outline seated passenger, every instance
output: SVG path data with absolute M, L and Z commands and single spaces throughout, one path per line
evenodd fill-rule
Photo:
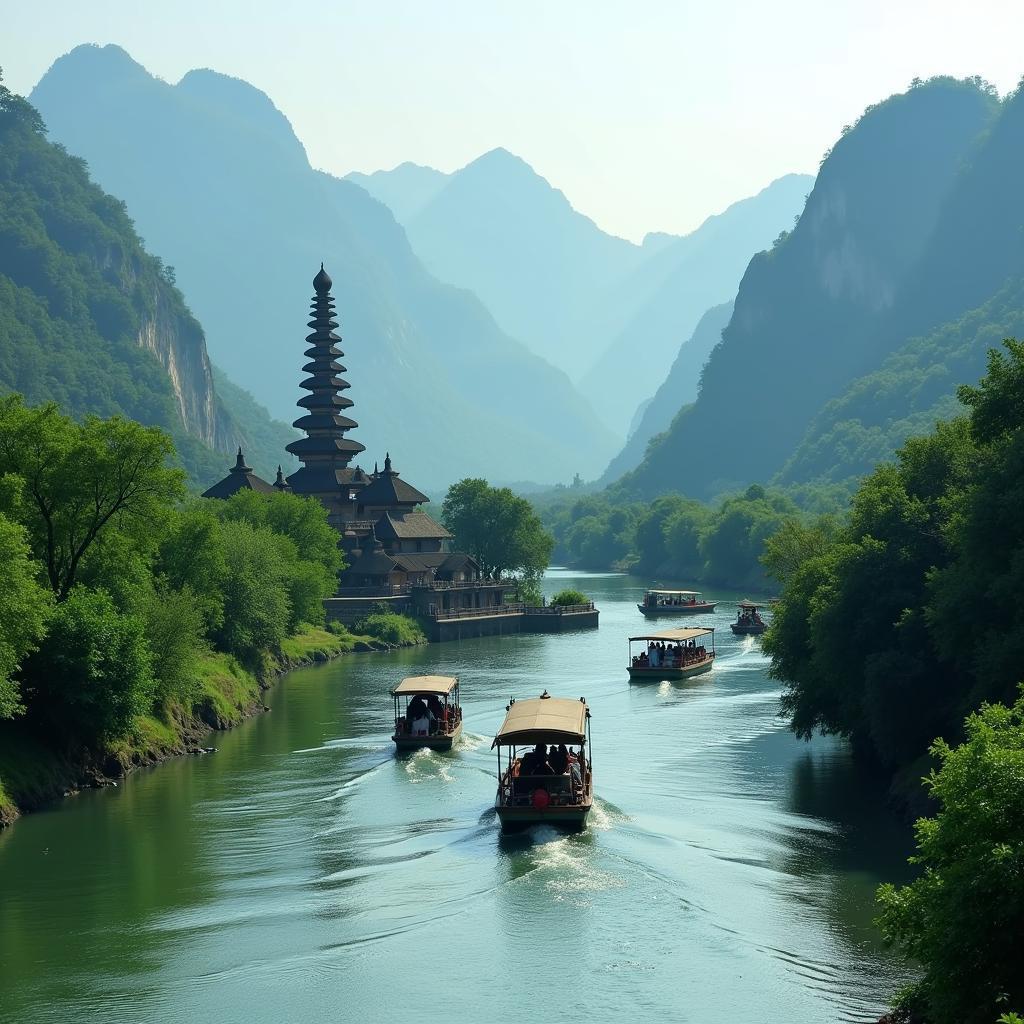
M 429 716 L 424 716 L 413 720 L 411 728 L 412 735 L 417 736 L 425 736 L 429 735 L 431 722 Z
M 552 750 L 548 757 L 548 762 L 554 774 L 559 775 L 565 774 L 568 770 L 569 755 L 565 744 L 560 744 L 557 749 L 552 748 Z
M 410 726 L 417 719 L 427 716 L 427 707 L 421 696 L 415 696 L 409 703 L 406 713 L 406 719 Z

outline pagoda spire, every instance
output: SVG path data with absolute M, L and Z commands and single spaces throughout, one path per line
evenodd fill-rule
M 292 424 L 308 436 L 290 443 L 286 449 L 303 463 L 303 467 L 287 479 L 294 493 L 319 496 L 329 507 L 337 501 L 339 489 L 346 483 L 349 463 L 365 446 L 345 436 L 358 423 L 344 414 L 354 403 L 343 394 L 351 387 L 341 375 L 347 371 L 338 359 L 344 355 L 340 348 L 341 339 L 333 330 L 338 327 L 331 289 L 331 278 L 322 265 L 313 280 L 314 295 L 311 305 L 310 333 L 306 339 L 308 345 L 305 354 L 309 360 L 301 369 L 308 375 L 299 386 L 308 393 L 296 403 L 305 413 Z

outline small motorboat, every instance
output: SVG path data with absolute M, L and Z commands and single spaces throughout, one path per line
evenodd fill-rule
M 426 747 L 438 750 L 450 750 L 462 730 L 462 714 L 458 676 L 420 675 L 405 678 L 393 691 L 395 728 L 392 738 L 398 751 Z
M 716 655 L 714 644 L 714 628 L 678 628 L 629 637 L 629 658 L 627 669 L 631 681 L 653 681 L 685 679 L 708 672 L 713 666 Z M 633 642 L 646 644 L 639 654 L 633 655 Z M 706 647 L 706 639 L 711 636 L 711 650 Z
M 701 592 L 685 590 L 659 590 L 647 590 L 642 602 L 637 605 L 639 611 L 647 617 L 683 616 L 715 611 L 716 602 L 705 601 Z
M 552 697 L 545 691 L 539 698 L 509 701 L 505 719 L 492 744 L 498 756 L 496 811 L 504 830 L 541 823 L 574 830 L 582 829 L 593 804 L 592 761 L 588 759 L 590 713 L 584 698 L 575 699 Z M 579 746 L 578 752 L 559 755 L 559 745 Z
M 730 627 L 734 634 L 741 635 L 760 635 L 766 631 L 767 625 L 759 613 L 759 606 L 748 600 L 744 600 L 738 603 L 738 614 L 736 622 L 732 623 Z

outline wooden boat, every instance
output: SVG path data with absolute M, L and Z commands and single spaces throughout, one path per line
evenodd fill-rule
M 642 602 L 637 605 L 639 611 L 647 617 L 680 616 L 711 612 L 715 610 L 716 602 L 706 602 L 700 592 L 684 590 L 659 590 L 647 590 Z
M 629 637 L 629 658 L 627 669 L 631 681 L 653 681 L 685 679 L 708 672 L 713 666 L 716 655 L 714 647 L 714 628 L 678 628 Z M 648 646 L 635 656 L 631 645 L 636 642 L 644 643 Z M 706 648 L 706 639 L 711 636 L 711 651 Z M 664 657 L 664 663 L 651 664 L 652 659 L 659 660 Z M 661 644 L 666 645 L 666 652 L 661 654 Z
M 398 751 L 427 747 L 438 750 L 450 750 L 462 730 L 462 714 L 458 676 L 422 675 L 405 678 L 393 691 L 395 729 L 392 738 Z
M 510 702 L 506 709 L 506 717 L 492 744 L 492 749 L 497 749 L 498 764 L 496 810 L 504 831 L 540 823 L 576 830 L 583 828 L 593 803 L 592 780 L 592 760 L 588 759 L 590 713 L 585 700 L 553 697 L 545 692 L 538 698 Z M 579 747 L 566 766 L 550 762 L 557 756 L 555 744 Z M 551 751 L 540 754 L 540 747 L 552 744 Z
M 767 625 L 763 620 L 758 611 L 759 606 L 745 599 L 738 604 L 738 612 L 737 621 L 731 624 L 730 628 L 735 635 L 760 635 L 766 631 Z

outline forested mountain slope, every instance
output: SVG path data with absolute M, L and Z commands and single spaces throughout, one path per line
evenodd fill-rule
M 693 334 L 680 348 L 667 377 L 644 408 L 638 425 L 621 452 L 613 459 L 602 476 L 600 483 L 611 483 L 640 464 L 650 440 L 667 429 L 681 409 L 696 400 L 702 370 L 714 347 L 720 342 L 722 332 L 732 316 L 733 302 L 727 302 L 709 309 L 700 320 Z
M 962 184 L 965 163 L 976 154 L 977 139 L 991 126 L 999 108 L 998 100 L 978 82 L 936 78 L 869 109 L 853 129 L 845 132 L 823 164 L 805 210 L 794 230 L 770 251 L 756 256 L 746 271 L 736 299 L 734 313 L 706 367 L 698 402 L 680 413 L 637 470 L 622 480 L 623 491 L 647 497 L 665 491 L 685 468 L 685 491 L 701 498 L 772 477 L 781 470 L 824 405 L 902 346 L 909 334 L 897 325 L 915 323 L 915 333 L 936 325 L 936 314 L 903 305 L 904 297 L 921 288 L 919 275 L 933 252 L 940 223 Z
M 246 83 L 208 71 L 192 71 L 174 87 L 151 76 L 118 47 L 80 47 L 56 63 L 32 93 L 55 135 L 73 152 L 87 158 L 97 179 L 126 198 L 143 234 L 175 265 L 178 279 L 205 328 L 214 360 L 277 416 L 294 419 L 312 274 L 323 260 L 333 277 L 360 439 L 375 457 L 389 447 L 403 473 L 429 489 L 466 475 L 550 481 L 570 478 L 573 472 L 596 474 L 612 451 L 612 437 L 565 376 L 502 332 L 476 297 L 440 283 L 424 270 L 390 212 L 355 184 L 313 171 L 287 120 L 264 94 Z

